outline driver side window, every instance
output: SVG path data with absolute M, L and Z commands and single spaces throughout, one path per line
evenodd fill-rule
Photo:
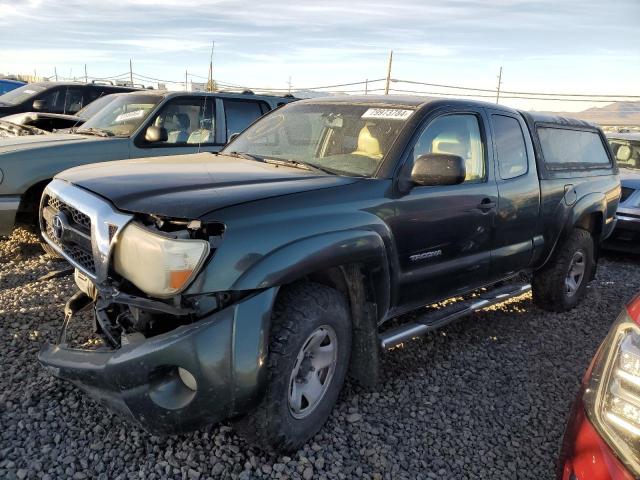
M 413 161 L 420 156 L 432 153 L 445 153 L 460 156 L 465 162 L 466 174 L 465 183 L 476 183 L 484 181 L 486 177 L 486 171 L 483 145 L 477 116 L 470 114 L 454 114 L 439 117 L 430 123 L 421 134 L 413 150 Z
M 188 146 L 201 144 L 210 145 L 215 143 L 215 98 L 208 96 L 178 98 L 168 102 L 152 120 L 151 124 L 165 129 L 167 133 L 167 141 L 153 144 L 163 146 Z

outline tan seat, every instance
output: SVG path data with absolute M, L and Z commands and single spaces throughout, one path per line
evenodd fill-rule
M 188 144 L 211 143 L 213 142 L 213 136 L 211 130 L 203 129 L 199 129 L 192 132 L 189 136 L 187 142 Z
M 357 150 L 351 153 L 357 155 L 361 155 L 373 158 L 383 158 L 383 153 L 380 148 L 380 143 L 371 133 L 369 129 L 370 124 L 366 124 L 360 131 L 358 138 Z
M 436 141 L 433 149 L 433 153 L 444 153 L 459 156 L 466 160 L 468 155 L 467 147 L 461 142 Z

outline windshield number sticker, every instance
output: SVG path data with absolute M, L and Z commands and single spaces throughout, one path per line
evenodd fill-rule
M 379 108 L 369 108 L 362 116 L 361 118 L 366 119 L 378 119 L 401 120 L 405 120 L 410 117 L 414 110 L 401 109 Z
M 143 117 L 144 113 L 144 110 L 137 110 L 131 112 L 125 113 L 118 115 L 115 119 L 116 122 L 126 121 L 128 120 L 135 119 Z

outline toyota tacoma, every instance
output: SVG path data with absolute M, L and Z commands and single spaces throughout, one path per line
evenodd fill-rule
M 45 188 L 40 207 L 41 230 L 52 248 L 74 265 L 79 292 L 69 300 L 59 342 L 43 346 L 38 359 L 52 374 L 73 383 L 153 433 L 171 433 L 197 428 L 208 422 L 231 419 L 246 439 L 267 449 L 289 451 L 300 447 L 322 427 L 336 402 L 346 376 L 372 389 L 378 381 L 380 354 L 472 312 L 532 290 L 533 302 L 544 309 L 561 312 L 573 308 L 586 293 L 587 284 L 595 275 L 600 243 L 613 231 L 620 192 L 618 169 L 601 130 L 587 122 L 520 112 L 503 106 L 465 101 L 386 96 L 350 96 L 292 102 L 260 119 L 218 153 L 114 162 L 78 167 L 61 173 Z M 92 315 L 98 342 L 77 346 L 68 329 L 88 313 Z

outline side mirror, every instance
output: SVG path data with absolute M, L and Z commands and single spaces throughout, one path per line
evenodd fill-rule
M 418 185 L 427 186 L 452 185 L 463 183 L 466 176 L 466 171 L 464 159 L 456 155 L 437 153 L 429 153 L 431 154 L 421 155 L 415 160 L 411 175 L 412 182 Z
M 231 134 L 228 139 L 227 143 L 231 143 L 234 140 L 240 135 L 238 134 L 240 133 L 236 132 L 232 134 Z
M 165 142 L 168 140 L 168 134 L 166 129 L 158 126 L 152 125 L 147 128 L 145 135 L 145 139 L 148 143 L 152 143 Z
M 39 111 L 46 110 L 47 106 L 47 102 L 44 100 L 40 100 L 42 99 L 38 100 L 35 100 L 32 105 L 32 107 L 35 111 Z

